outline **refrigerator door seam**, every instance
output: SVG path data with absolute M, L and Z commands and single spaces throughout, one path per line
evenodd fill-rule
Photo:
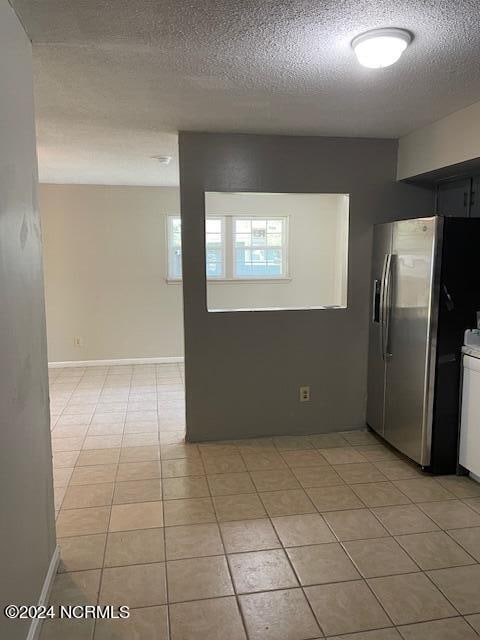
M 431 462 L 433 428 L 433 418 L 435 387 L 436 359 L 437 345 L 438 319 L 440 294 L 444 225 L 443 217 L 437 216 L 431 269 L 431 286 L 429 310 L 429 318 L 427 338 L 428 349 L 426 359 L 424 398 L 424 414 L 422 430 L 421 466 L 429 466 Z

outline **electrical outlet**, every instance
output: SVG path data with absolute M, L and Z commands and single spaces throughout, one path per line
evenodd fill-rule
M 299 387 L 299 401 L 302 402 L 306 402 L 310 401 L 310 386 L 306 385 L 307 386 L 303 386 Z
M 81 337 L 77 336 L 75 337 L 74 338 L 74 346 L 79 347 L 83 346 L 83 341 Z

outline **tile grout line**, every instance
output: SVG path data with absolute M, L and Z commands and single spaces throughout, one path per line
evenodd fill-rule
M 160 470 L 161 495 L 162 501 L 162 520 L 163 550 L 165 574 L 165 602 L 167 618 L 167 637 L 171 639 L 171 620 L 168 575 L 167 549 L 166 530 L 165 498 L 164 491 L 164 486 L 162 470 L 160 435 L 160 417 L 158 395 L 157 389 L 158 387 L 157 371 L 155 368 L 155 383 L 156 381 L 155 403 L 157 412 L 158 438 L 158 450 Z
M 103 577 L 105 561 L 109 532 L 112 510 L 112 504 L 110 504 L 108 521 L 106 529 L 105 541 L 104 546 L 102 557 L 102 565 L 100 571 L 100 578 L 98 587 L 97 602 L 99 604 L 101 592 L 103 584 Z M 93 639 L 95 640 L 96 633 L 97 629 L 97 621 L 95 618 L 93 626 Z M 112 503 L 115 489 L 115 481 L 118 471 L 118 459 L 117 462 L 114 480 L 114 490 L 112 494 Z M 99 398 L 101 394 L 105 386 L 105 381 L 100 392 Z
M 105 534 L 105 539 L 103 547 L 103 555 L 102 565 L 100 569 L 100 574 L 99 579 L 96 596 L 96 604 L 98 604 L 101 590 L 103 575 L 103 567 L 106 548 L 108 536 L 108 524 L 107 526 L 107 530 Z M 92 627 L 92 639 L 96 632 L 96 620 L 95 618 Z M 99 398 L 101 394 L 104 387 L 105 381 L 99 391 Z M 82 442 L 82 451 L 83 449 L 83 445 L 87 436 L 87 432 Z M 111 515 L 111 504 L 109 510 L 109 522 Z M 91 424 L 92 417 L 89 423 Z M 70 481 L 69 484 L 70 487 Z
M 357 569 L 362 580 L 366 587 L 370 592 L 378 603 L 380 607 L 384 612 L 388 620 L 395 626 L 390 616 L 379 599 L 373 591 L 368 583 L 360 571 L 357 566 Z M 353 561 L 353 560 L 348 553 L 344 547 L 340 538 L 335 531 L 326 518 L 323 518 L 323 514 L 320 514 L 333 535 L 342 548 L 349 558 Z M 355 567 L 357 563 L 353 563 Z M 327 637 L 327 634 L 323 634 Z
M 239 615 L 241 620 L 245 635 L 245 638 L 249 639 L 250 637 L 242 608 L 240 602 L 235 583 L 231 566 L 229 561 L 224 538 L 214 499 L 208 479 L 206 481 L 209 493 L 211 505 L 215 516 L 215 521 L 221 541 L 222 547 L 224 552 L 224 556 L 230 580 L 232 586 L 233 594 Z M 205 478 L 207 478 L 207 473 L 205 462 L 200 451 L 200 456 L 205 474 Z
M 71 475 L 58 509 L 58 512 L 55 518 L 55 523 L 60 512 L 61 508 L 66 494 L 66 492 L 70 483 Z M 83 376 L 83 373 L 82 375 L 73 390 L 72 390 L 65 406 L 67 406 L 71 399 L 75 391 L 79 387 L 80 381 Z M 53 433 L 55 428 L 58 424 L 58 421 L 63 413 L 64 409 L 63 409 L 56 421 L 53 430 L 51 428 L 50 433 L 51 440 L 54 436 Z M 82 438 L 81 449 L 82 449 L 86 437 L 86 433 L 83 439 Z M 49 384 L 49 407 L 50 405 L 50 382 Z M 53 463 L 53 450 L 52 452 L 52 465 Z M 54 495 L 55 493 L 55 486 L 54 488 Z

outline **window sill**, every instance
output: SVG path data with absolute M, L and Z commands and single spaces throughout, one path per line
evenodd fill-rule
M 232 308 L 228 309 L 212 308 L 207 308 L 208 313 L 248 313 L 269 312 L 302 311 L 315 311 L 320 310 L 339 311 L 348 309 L 346 305 L 325 305 L 323 306 L 311 306 L 287 307 L 243 308 Z
M 292 277 L 284 277 L 280 278 L 233 278 L 229 279 L 225 278 L 212 278 L 207 280 L 207 284 L 216 284 L 255 283 L 264 284 L 283 283 L 287 283 L 292 281 Z M 182 284 L 183 280 L 181 279 L 170 279 L 168 278 L 165 280 L 167 284 Z

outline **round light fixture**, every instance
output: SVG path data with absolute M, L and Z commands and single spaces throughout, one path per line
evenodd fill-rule
M 351 44 L 359 62 L 364 66 L 370 68 L 382 68 L 387 67 L 395 63 L 401 56 L 403 52 L 412 41 L 412 35 L 407 30 L 396 28 L 384 28 L 369 31 L 359 35 L 353 39 Z

